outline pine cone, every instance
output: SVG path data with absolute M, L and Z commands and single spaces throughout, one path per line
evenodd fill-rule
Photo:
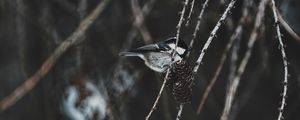
M 192 93 L 192 87 L 193 83 L 192 76 L 192 68 L 187 62 L 183 61 L 178 61 L 172 65 L 171 71 L 168 77 L 168 79 L 166 85 L 171 89 L 174 99 L 181 104 L 188 103 L 191 101 Z

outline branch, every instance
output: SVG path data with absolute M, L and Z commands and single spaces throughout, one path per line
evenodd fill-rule
M 176 28 L 177 28 L 176 39 L 175 49 L 173 49 L 171 58 L 172 62 L 168 65 L 169 67 L 167 70 L 166 75 L 165 75 L 163 83 L 160 89 L 159 94 L 158 94 L 156 99 L 150 111 L 146 117 L 145 120 L 148 120 L 153 112 L 156 108 L 158 101 L 160 98 L 163 91 L 168 77 L 170 73 L 170 67 L 173 62 L 174 61 L 175 51 L 177 49 L 179 38 L 181 26 L 183 22 L 184 18 L 184 15 L 186 8 L 187 5 L 189 0 L 185 0 L 183 7 L 180 13 L 180 19 Z
M 123 51 L 128 50 L 134 38 L 137 34 L 138 30 L 135 28 L 138 22 L 139 21 L 137 17 L 135 17 L 133 24 L 133 25 L 130 29 L 127 37 L 126 38 L 125 43 L 121 49 L 121 51 Z M 149 14 L 152 9 L 154 4 L 157 0 L 149 0 L 142 8 L 143 15 L 145 16 Z M 144 20 L 143 22 L 142 20 L 140 24 L 143 24 Z M 144 38 L 144 42 L 146 43 L 146 41 Z M 150 38 L 152 41 L 151 35 Z M 119 61 L 118 64 L 121 64 Z
M 189 24 L 189 20 L 190 22 L 191 15 L 193 12 L 195 0 L 192 0 L 191 4 L 190 2 L 191 6 L 190 9 L 187 20 L 185 25 L 188 26 Z
M 131 6 L 135 19 L 134 23 L 133 23 L 136 28 L 139 29 L 140 33 L 141 31 L 142 36 L 144 39 L 145 43 L 151 43 L 152 39 L 150 33 L 144 23 L 145 20 L 144 15 L 142 10 L 138 4 L 138 1 L 136 0 L 131 0 Z
M 237 0 L 231 0 L 231 1 L 228 6 L 224 12 L 222 16 L 217 23 L 214 28 L 211 32 L 209 37 L 204 46 L 202 49 L 201 53 L 198 58 L 196 62 L 196 64 L 193 70 L 193 74 L 196 74 L 200 65 L 205 54 L 207 49 L 208 49 L 209 46 L 213 39 L 216 35 L 216 33 L 226 18 L 229 12 L 232 8 L 234 5 L 236 1 Z
M 234 46 L 232 48 L 231 56 L 229 64 L 229 71 L 227 87 L 229 86 L 236 75 L 237 67 L 238 56 L 241 44 L 241 40 L 239 38 L 234 44 Z M 228 92 L 228 88 L 226 88 L 226 93 Z
M 186 56 L 186 58 L 188 58 L 191 52 L 192 46 L 193 48 L 194 41 L 199 30 L 201 21 L 203 17 L 204 12 L 208 5 L 208 2 L 211 0 L 207 0 L 203 3 L 201 11 L 197 19 L 197 23 L 193 33 L 191 41 L 188 48 L 189 48 L 189 50 Z
M 236 29 L 235 33 L 231 36 L 230 40 L 222 54 L 222 57 L 217 69 L 213 77 L 208 86 L 207 86 L 205 91 L 202 97 L 202 99 L 199 105 L 197 110 L 197 114 L 200 114 L 204 104 L 211 90 L 219 76 L 226 60 L 228 53 L 229 52 L 231 47 L 232 47 L 232 45 L 235 40 L 240 38 L 241 37 L 242 29 L 242 24 L 240 24 Z
M 172 120 L 171 112 L 170 108 L 170 104 L 169 99 L 168 92 L 164 91 L 163 92 L 161 97 L 162 101 L 162 106 L 163 110 L 162 110 L 164 114 L 164 116 L 163 114 L 164 120 Z M 160 80 L 160 77 L 157 73 L 156 75 L 157 83 L 159 85 L 161 85 L 161 82 L 157 81 Z
M 290 26 L 283 18 L 281 14 L 280 14 L 278 10 L 276 10 L 277 15 L 278 19 L 278 20 L 281 24 L 292 37 L 299 42 L 300 42 L 300 38 L 297 34 Z
M 236 99 L 232 106 L 232 108 L 230 114 L 230 119 L 232 120 L 236 120 L 236 119 L 241 112 L 245 107 L 245 106 L 249 104 L 249 102 L 254 95 L 253 94 L 256 89 L 257 91 L 257 87 L 258 87 L 261 80 L 262 77 L 263 79 L 263 75 L 267 69 L 268 63 L 268 54 L 267 49 L 263 43 L 264 42 L 260 42 L 258 48 L 260 53 L 262 53 L 260 56 L 262 57 L 260 61 L 256 66 L 251 74 L 250 73 L 248 78 L 247 76 L 247 85 L 243 87 L 243 91 L 244 90 L 239 97 L 239 99 Z M 261 34 L 265 34 L 265 31 L 263 27 L 260 33 Z M 233 78 L 235 76 L 234 74 Z M 229 83 L 228 87 L 230 85 Z M 231 79 L 233 79 L 232 77 Z
M 79 26 L 72 35 L 68 37 L 65 41 L 61 43 L 42 65 L 37 72 L 25 81 L 22 85 L 17 88 L 9 95 L 3 99 L 0 103 L 0 108 L 2 112 L 11 106 L 24 96 L 27 93 L 32 90 L 35 86 L 50 70 L 64 52 L 71 46 L 80 41 L 81 36 L 84 35 L 85 32 L 91 25 L 103 10 L 106 6 L 109 1 L 110 0 L 103 0 L 102 2 L 98 4 L 98 6 L 94 9 L 92 13 L 81 22 Z
M 227 45 L 224 51 L 223 51 L 221 59 L 217 69 L 213 77 L 208 86 L 207 86 L 205 91 L 202 97 L 202 99 L 199 105 L 197 110 L 197 114 L 200 114 L 206 100 L 211 90 L 218 78 L 220 74 L 222 69 L 223 69 L 224 64 L 227 58 L 228 53 L 230 50 L 232 46 L 235 41 L 235 40 L 240 39 L 241 35 L 243 31 L 243 25 L 245 22 L 245 20 L 249 13 L 248 10 L 248 6 L 250 6 L 250 2 L 249 4 L 244 4 L 244 8 L 242 17 L 240 18 L 239 23 L 235 30 L 235 31 L 231 37 L 228 44 Z
M 288 86 L 288 64 L 286 55 L 283 42 L 282 41 L 282 40 L 279 24 L 278 18 L 276 10 L 275 2 L 276 1 L 272 0 L 272 7 L 274 18 L 275 23 L 276 27 L 277 37 L 280 44 L 281 53 L 283 61 L 284 69 L 284 73 L 283 88 L 281 104 L 279 110 L 279 114 L 277 120 L 282 120 L 283 118 L 283 114 L 286 103 L 287 94 Z
M 176 120 L 180 120 L 181 117 L 184 104 L 180 104 L 180 105 L 176 119 Z
M 185 0 L 183 7 L 180 13 L 180 18 L 178 23 L 176 27 L 177 28 L 176 35 L 176 43 L 175 48 L 172 52 L 172 62 L 173 60 L 173 59 L 175 55 L 175 50 L 177 49 L 177 45 L 180 38 L 179 39 L 180 35 L 181 27 L 184 20 L 184 16 L 188 2 L 189 2 L 189 0 Z
M 165 75 L 163 83 L 161 87 L 158 95 L 150 111 L 146 117 L 145 120 L 149 120 L 149 119 L 153 112 L 156 108 L 158 101 L 160 98 L 166 83 L 168 76 L 170 72 L 170 71 L 168 68 L 166 75 Z
M 265 7 L 268 0 L 262 0 L 259 5 L 258 12 L 257 12 L 253 30 L 252 31 L 250 36 L 249 41 L 247 45 L 247 50 L 240 64 L 238 69 L 237 74 L 233 80 L 231 84 L 227 95 L 226 96 L 225 106 L 222 113 L 221 120 L 228 120 L 229 113 L 232 105 L 235 94 L 241 78 L 241 76 L 244 72 L 249 60 L 250 56 L 251 56 L 253 47 L 258 35 L 258 30 L 261 25 L 263 16 L 264 16 Z

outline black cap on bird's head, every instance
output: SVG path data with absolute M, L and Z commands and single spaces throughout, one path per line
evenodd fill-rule
M 171 51 L 175 49 L 176 43 L 176 37 L 171 37 L 173 38 L 168 38 L 167 40 L 159 42 L 158 44 L 159 48 L 161 48 L 162 51 L 167 51 L 171 50 Z M 177 45 L 176 51 L 175 51 L 179 56 L 184 57 L 186 54 L 188 50 L 188 46 L 187 45 L 183 40 L 179 39 Z

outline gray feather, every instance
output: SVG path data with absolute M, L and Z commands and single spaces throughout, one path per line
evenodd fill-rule
M 120 51 L 119 56 L 139 56 L 140 54 L 141 53 L 131 52 L 121 52 Z

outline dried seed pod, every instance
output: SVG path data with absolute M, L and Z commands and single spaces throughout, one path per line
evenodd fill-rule
M 181 104 L 188 103 L 191 101 L 192 93 L 192 87 L 193 83 L 192 76 L 192 68 L 187 62 L 183 61 L 178 61 L 172 65 L 171 71 L 168 77 L 168 80 L 166 85 L 171 89 L 174 99 Z
M 192 93 L 192 88 L 190 87 L 188 82 L 183 81 L 179 81 L 177 82 L 173 85 L 173 89 L 172 93 L 176 101 L 183 104 L 185 103 L 189 103 L 191 101 Z

